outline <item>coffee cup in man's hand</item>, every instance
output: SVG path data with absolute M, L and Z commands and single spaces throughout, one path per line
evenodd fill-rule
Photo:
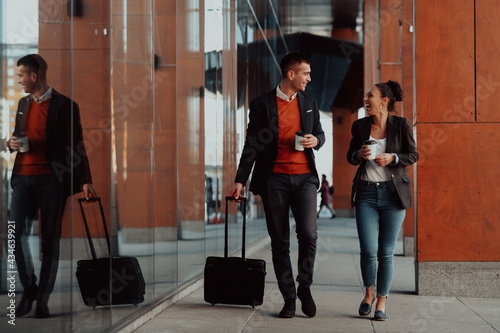
M 304 147 L 301 143 L 301 140 L 307 139 L 305 137 L 306 134 L 302 131 L 301 132 L 300 130 L 295 133 L 295 150 L 300 151 L 304 151 Z
M 24 153 L 29 151 L 29 145 L 28 136 L 24 136 L 16 139 L 16 141 L 20 142 L 21 144 L 20 149 L 19 147 L 19 152 Z

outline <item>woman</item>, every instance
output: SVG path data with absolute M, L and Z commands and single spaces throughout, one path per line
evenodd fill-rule
M 322 181 L 321 186 L 319 191 L 321 194 L 321 200 L 318 211 L 317 216 L 319 219 L 319 215 L 323 206 L 324 206 L 330 211 L 331 215 L 331 219 L 335 218 L 336 216 L 335 212 L 331 206 L 330 207 L 331 198 L 330 187 L 325 174 L 323 174 L 322 177 Z
M 412 205 L 410 181 L 407 172 L 407 166 L 416 162 L 418 158 L 412 128 L 408 119 L 388 114 L 393 111 L 395 102 L 402 101 L 403 93 L 399 83 L 391 81 L 374 85 L 365 95 L 364 104 L 368 116 L 354 122 L 351 129 L 352 137 L 347 155 L 349 163 L 359 166 L 352 186 L 351 202 L 355 209 L 357 227 L 361 251 L 361 268 L 363 281 L 365 288 L 365 296 L 359 308 L 359 315 L 365 317 L 369 315 L 375 299 L 374 293 L 375 277 L 377 277 L 377 301 L 374 319 L 383 321 L 388 319 L 385 306 L 393 276 L 394 264 L 394 251 L 399 231 L 404 219 L 406 211 Z M 377 141 L 376 153 L 371 151 L 364 143 L 368 139 Z M 376 268 L 377 258 L 379 263 L 378 272 Z

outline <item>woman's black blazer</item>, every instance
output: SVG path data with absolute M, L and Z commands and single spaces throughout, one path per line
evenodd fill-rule
M 418 155 L 411 125 L 408 119 L 400 117 L 389 115 L 387 122 L 387 140 L 386 153 L 394 153 L 398 156 L 399 160 L 396 165 L 390 165 L 386 166 L 388 172 L 394 185 L 394 188 L 404 208 L 408 208 L 412 206 L 410 179 L 407 172 L 407 166 L 415 163 L 418 159 Z M 364 141 L 369 139 L 373 117 L 369 116 L 355 121 L 351 129 L 352 137 L 347 155 L 347 159 L 350 164 L 359 166 L 353 181 L 351 196 L 351 204 L 355 207 L 356 195 L 360 178 L 365 172 L 366 160 L 359 161 L 353 158 L 353 153 L 361 148 Z

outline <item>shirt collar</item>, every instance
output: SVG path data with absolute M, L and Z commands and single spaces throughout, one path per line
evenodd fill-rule
M 280 85 L 279 83 L 276 89 L 276 96 L 288 102 L 290 102 L 296 97 L 297 93 L 297 92 L 289 99 L 287 95 L 285 94 L 279 89 Z
M 48 90 L 46 91 L 44 95 L 42 95 L 39 99 L 35 96 L 34 95 L 30 95 L 30 101 L 34 101 L 38 103 L 42 103 L 50 99 L 52 95 L 52 91 L 53 91 L 52 87 L 49 86 Z

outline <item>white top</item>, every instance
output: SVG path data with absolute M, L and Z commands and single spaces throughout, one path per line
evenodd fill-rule
M 34 101 L 39 104 L 51 98 L 53 89 L 52 88 L 50 85 L 48 89 L 39 99 L 32 94 L 28 97 L 31 103 L 32 102 Z
M 372 182 L 380 182 L 392 180 L 385 168 L 378 166 L 374 160 L 367 160 L 365 168 L 366 172 L 365 174 L 361 176 L 361 180 Z M 370 140 L 377 140 L 376 151 L 376 156 L 380 155 L 386 151 L 387 138 L 379 139 L 374 139 L 370 134 Z
M 297 92 L 289 99 L 287 95 L 280 90 L 280 84 L 278 84 L 276 91 L 276 96 L 288 102 L 290 102 L 296 97 L 297 93 Z

